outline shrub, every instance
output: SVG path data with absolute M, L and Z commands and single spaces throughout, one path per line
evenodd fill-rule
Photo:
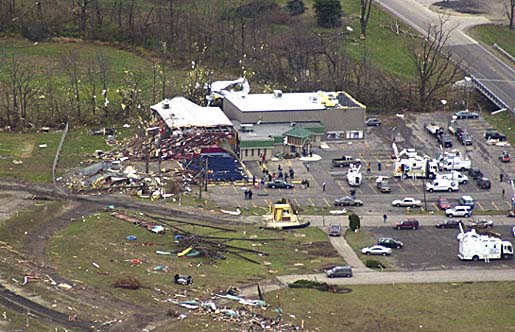
M 359 216 L 353 213 L 351 214 L 350 214 L 348 218 L 349 218 L 349 228 L 353 231 L 354 231 L 360 228 L 360 220 Z
M 365 265 L 369 268 L 385 268 L 384 264 L 376 260 L 366 260 Z

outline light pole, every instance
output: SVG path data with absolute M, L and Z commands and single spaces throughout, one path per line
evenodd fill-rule
M 469 96 L 470 86 L 469 86 L 471 81 L 472 81 L 471 77 L 467 76 L 465 76 L 464 79 L 466 83 L 465 82 L 466 96 L 466 108 L 468 111 L 469 107 Z

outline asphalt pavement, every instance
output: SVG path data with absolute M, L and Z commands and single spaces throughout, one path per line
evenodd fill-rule
M 492 92 L 500 98 L 505 103 L 512 112 L 515 112 L 515 78 L 515 64 L 506 62 L 500 59 L 468 35 L 466 33 L 466 29 L 475 25 L 491 23 L 486 17 L 471 15 L 464 15 L 458 16 L 448 15 L 446 18 L 445 28 L 452 29 L 448 44 L 450 50 L 456 57 L 456 59 L 463 59 L 468 66 L 467 72 L 474 76 Z M 427 29 L 430 24 L 437 24 L 443 15 L 439 13 L 434 12 L 428 8 L 429 4 L 427 1 L 417 0 L 376 0 L 380 5 L 415 29 L 422 34 L 426 34 Z

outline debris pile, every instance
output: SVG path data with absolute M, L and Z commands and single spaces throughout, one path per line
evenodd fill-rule
M 301 328 L 290 323 L 283 321 L 282 308 L 276 308 L 272 314 L 265 315 L 270 308 L 268 304 L 263 300 L 254 300 L 228 294 L 215 294 L 212 298 L 204 301 L 198 300 L 190 300 L 180 301 L 170 298 L 166 301 L 189 310 L 190 312 L 195 311 L 195 315 L 209 315 L 214 321 L 223 321 L 237 323 L 240 330 L 245 331 L 271 331 L 282 332 L 299 331 Z M 174 312 L 177 318 L 184 319 L 188 317 L 187 315 Z M 236 302 L 239 306 L 234 308 L 229 304 Z

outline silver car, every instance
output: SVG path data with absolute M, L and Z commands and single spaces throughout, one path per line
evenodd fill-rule
M 338 277 L 352 277 L 353 275 L 352 268 L 349 266 L 336 266 L 326 271 L 326 273 L 327 277 L 331 278 Z

